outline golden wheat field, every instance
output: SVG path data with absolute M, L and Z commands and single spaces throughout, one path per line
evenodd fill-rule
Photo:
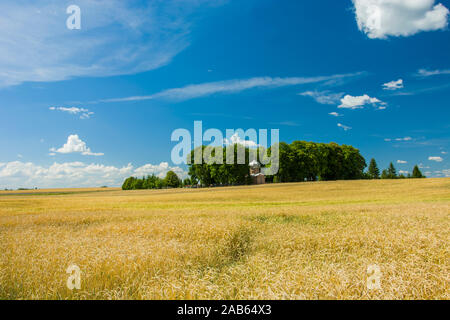
M 193 189 L 126 191 L 116 189 L 40 190 L 22 193 L 13 191 L 0 192 L 0 299 L 449 299 L 450 179 L 403 180 L 328 182 L 321 182 L 207 189 Z M 79 266 L 81 273 L 81 289 L 69 290 L 66 284 L 69 276 L 65 270 L 72 264 Z M 380 271 L 380 288 L 370 290 L 367 285 L 368 275 L 367 267 L 376 264 Z

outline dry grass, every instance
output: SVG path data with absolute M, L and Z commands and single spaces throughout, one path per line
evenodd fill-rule
M 51 194 L 42 191 L 34 194 L 0 194 L 0 299 L 343 299 L 449 299 L 449 273 L 450 179 L 426 179 L 420 180 L 328 182 L 194 190 L 129 191 L 105 190 L 93 192 L 58 190 Z M 71 264 L 77 264 L 82 270 L 82 289 L 71 291 L 66 287 L 66 268 Z M 367 266 L 377 263 L 382 273 L 380 290 L 367 290 Z

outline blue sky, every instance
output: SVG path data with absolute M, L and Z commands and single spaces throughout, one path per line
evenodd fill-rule
M 429 177 L 450 176 L 449 154 L 450 150 L 450 34 L 448 30 L 448 1 L 418 0 L 290 1 L 285 0 L 207 1 L 198 0 L 164 1 L 75 0 L 71 1 L 42 0 L 37 1 L 1 1 L 0 13 L 0 188 L 35 187 L 117 186 L 127 176 L 153 173 L 163 175 L 171 168 L 183 176 L 187 167 L 171 164 L 170 153 L 176 143 L 170 141 L 171 133 L 179 127 L 193 131 L 193 121 L 202 120 L 204 128 L 233 129 L 280 129 L 280 140 L 288 142 L 296 140 L 350 144 L 360 149 L 367 161 L 374 156 L 382 169 L 392 161 L 400 171 L 409 171 L 418 163 Z M 67 6 L 77 4 L 81 10 L 81 30 L 69 30 L 66 26 Z

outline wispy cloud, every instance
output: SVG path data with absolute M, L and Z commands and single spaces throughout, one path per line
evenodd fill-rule
M 339 103 L 340 100 L 344 94 L 345 93 L 335 93 L 328 91 L 306 91 L 298 94 L 302 96 L 307 96 L 312 98 L 317 102 L 321 104 L 326 104 L 333 105 Z
M 444 69 L 438 70 L 440 69 L 435 70 L 419 69 L 416 75 L 419 76 L 426 77 L 438 75 L 450 74 L 450 69 Z
M 420 88 L 414 90 L 395 92 L 392 93 L 388 96 L 409 96 L 421 94 L 431 93 L 437 91 L 448 89 L 450 87 L 450 83 L 447 83 L 442 85 L 430 87 Z
M 342 116 L 342 115 L 336 112 L 330 112 L 329 115 L 336 117 Z
M 292 121 L 282 121 L 280 122 L 272 122 L 269 124 L 284 126 L 296 127 L 300 126 L 300 124 L 296 122 Z
M 324 82 L 332 79 L 347 78 L 359 76 L 364 72 L 356 72 L 358 73 L 340 74 L 327 76 L 307 77 L 289 77 L 285 78 L 275 77 L 257 77 L 245 79 L 236 79 L 224 81 L 211 82 L 198 84 L 191 84 L 184 87 L 168 89 L 154 94 L 142 96 L 133 96 L 120 98 L 104 99 L 96 101 L 105 103 L 114 102 L 140 101 L 144 100 L 163 99 L 174 101 L 183 101 L 208 96 L 215 94 L 233 94 L 252 89 L 267 89 L 306 84 Z
M 96 153 L 92 152 L 90 148 L 88 148 L 85 142 L 80 139 L 78 135 L 74 134 L 75 135 L 70 135 L 67 140 L 66 144 L 63 145 L 63 147 L 56 149 L 57 148 L 52 148 L 50 149 L 51 153 L 50 155 L 54 155 L 56 153 L 66 154 L 73 153 L 80 153 L 81 155 L 88 156 L 102 156 L 105 154 L 103 153 Z
M 345 131 L 351 130 L 353 128 L 348 126 L 347 126 L 340 123 L 338 123 L 337 126 L 341 128 Z
M 189 114 L 196 117 L 212 117 L 227 118 L 242 119 L 246 120 L 250 120 L 255 119 L 251 116 L 250 116 L 239 114 L 219 113 L 200 112 L 197 112 Z
M 59 81 L 79 77 L 95 77 L 130 74 L 156 69 L 169 63 L 172 58 L 188 46 L 193 15 L 199 12 L 206 14 L 204 7 L 218 5 L 226 1 L 189 0 L 143 1 L 134 1 L 112 0 L 78 0 L 74 3 L 81 8 L 82 30 L 68 30 L 66 26 L 68 2 L 57 0 L 24 1 L 4 0 L 0 2 L 0 76 L 0 87 L 15 85 L 28 81 L 39 82 Z
M 53 110 L 55 110 L 70 113 L 68 114 L 76 115 L 80 114 L 80 119 L 87 119 L 95 113 L 88 110 L 89 109 L 74 107 L 51 107 L 48 109 Z
M 430 161 L 441 162 L 443 161 L 443 158 L 438 156 L 431 156 L 427 159 Z
M 394 141 L 398 142 L 405 141 L 412 141 L 413 139 L 412 137 L 406 136 L 407 137 L 393 138 L 385 138 L 384 141 L 389 142 Z
M 420 163 L 419 166 L 420 169 L 428 169 L 431 167 L 427 166 L 426 166 L 422 163 Z
M 407 161 L 403 160 L 397 160 L 397 164 L 407 164 Z

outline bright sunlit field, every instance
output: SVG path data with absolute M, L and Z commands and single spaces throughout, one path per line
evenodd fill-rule
M 0 193 L 0 299 L 449 299 L 450 263 L 450 179 L 320 182 L 206 189 L 194 189 L 123 191 L 117 189 L 43 190 L 22 193 L 11 191 Z M 65 270 L 72 264 L 79 266 L 81 273 L 81 289 L 69 290 L 66 285 L 69 275 Z M 367 267 L 376 264 L 381 272 L 379 289 L 369 290 Z

